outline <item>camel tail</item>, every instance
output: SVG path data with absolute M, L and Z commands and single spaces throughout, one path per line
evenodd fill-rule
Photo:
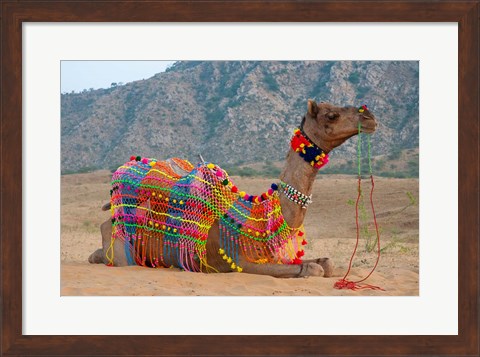
M 111 206 L 111 203 L 109 202 L 105 204 L 102 206 L 102 211 L 105 211 L 110 210 Z

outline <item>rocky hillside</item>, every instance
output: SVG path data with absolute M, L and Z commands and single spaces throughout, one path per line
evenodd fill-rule
M 373 138 L 372 155 L 387 155 L 393 151 L 415 148 L 419 146 L 418 119 L 419 94 L 418 79 L 418 62 L 402 61 L 380 61 L 280 62 L 262 61 L 234 62 L 189 61 L 177 63 L 167 71 L 148 79 L 114 86 L 108 89 L 93 90 L 61 95 L 62 156 L 62 173 L 101 168 L 111 169 L 128 160 L 132 154 L 160 159 L 175 156 L 188 158 L 196 163 L 199 152 L 207 160 L 226 166 L 282 160 L 285 156 L 292 131 L 300 122 L 305 112 L 308 98 L 331 102 L 337 105 L 359 105 L 366 103 L 379 120 L 379 127 Z M 356 154 L 355 139 L 335 151 L 333 158 L 354 159 Z

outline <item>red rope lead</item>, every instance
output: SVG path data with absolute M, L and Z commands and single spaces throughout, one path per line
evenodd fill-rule
M 359 174 L 358 181 L 358 194 L 356 202 L 355 210 L 356 214 L 356 242 L 354 250 L 350 259 L 349 266 L 345 276 L 334 284 L 334 288 L 339 289 L 348 289 L 356 291 L 357 290 L 368 289 L 386 291 L 378 286 L 367 284 L 359 284 L 369 278 L 377 267 L 380 257 L 380 238 L 378 225 L 376 220 L 376 216 L 373 201 L 374 182 L 373 175 L 370 175 L 371 183 L 370 200 L 374 223 L 376 232 L 377 240 L 377 258 L 374 266 L 370 272 L 366 277 L 362 279 L 357 281 L 353 281 L 347 280 L 347 276 L 348 276 L 351 270 L 353 259 L 356 253 L 358 247 L 359 241 L 360 232 L 359 221 L 359 212 L 358 208 L 361 195 L 361 177 Z
M 360 232 L 359 223 L 359 214 L 358 210 L 359 202 L 361 198 L 361 176 L 358 176 L 358 190 L 357 188 L 358 193 L 356 201 L 355 209 L 356 215 L 356 242 L 354 250 L 350 259 L 349 266 L 347 271 L 343 278 L 338 282 L 346 282 L 346 278 L 349 274 L 352 266 L 353 260 L 357 250 L 359 243 L 359 230 Z

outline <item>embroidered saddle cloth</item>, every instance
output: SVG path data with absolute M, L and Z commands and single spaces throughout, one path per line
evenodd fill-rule
M 113 243 L 117 240 L 122 240 L 129 265 L 157 267 L 168 267 L 173 266 L 190 271 L 215 271 L 208 263 L 206 246 L 210 228 L 218 222 L 220 236 L 218 252 L 234 271 L 242 271 L 239 265 L 239 256 L 256 263 L 295 263 L 301 250 L 303 230 L 288 227 L 281 212 L 278 191 L 271 189 L 259 196 L 252 196 L 238 190 L 225 171 L 211 163 L 201 163 L 195 166 L 188 161 L 175 158 L 163 161 L 137 157 L 132 157 L 130 161 L 118 168 L 112 178 L 111 202 L 112 224 L 112 239 L 107 258 L 113 264 Z

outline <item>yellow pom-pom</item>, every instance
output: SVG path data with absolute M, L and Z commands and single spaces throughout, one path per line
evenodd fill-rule
M 245 191 L 241 191 L 239 194 L 239 195 L 242 199 L 246 194 L 246 192 Z
M 180 200 L 179 203 L 181 205 L 183 205 L 184 204 L 183 200 Z
M 320 155 L 323 159 L 325 157 L 325 153 L 323 153 Z
M 238 272 L 242 272 L 243 270 L 241 267 L 237 266 L 237 270 Z
M 236 268 L 236 264 L 234 263 L 232 263 L 231 266 L 232 269 L 235 269 Z
M 250 229 L 248 229 L 248 232 L 251 233 L 253 231 Z
M 176 227 L 175 229 L 174 227 L 173 232 L 175 232 L 176 234 L 177 230 Z
M 228 258 L 228 256 L 227 255 L 223 255 L 222 259 L 223 257 L 223 260 L 227 260 Z
M 155 161 L 152 161 L 152 163 L 151 161 L 149 165 L 152 167 L 155 166 L 156 162 Z
M 261 234 L 257 231 L 256 233 L 255 231 L 255 235 L 258 236 Z
M 219 248 L 221 249 L 219 249 L 219 254 L 223 254 L 222 255 L 225 253 L 224 249 Z
M 227 262 L 230 263 L 232 262 L 232 258 L 230 257 L 228 257 Z
M 360 111 L 358 112 L 363 113 L 364 111 L 364 109 L 362 108 L 358 110 Z
M 177 203 L 177 200 L 175 199 L 174 198 L 173 203 Z
M 169 199 L 168 196 L 167 198 L 166 196 L 165 201 L 167 201 L 168 203 Z
M 305 145 L 306 144 L 302 143 L 300 145 L 301 148 L 305 147 Z
M 149 224 L 152 225 L 153 225 L 153 223 L 150 219 Z
M 152 196 L 155 196 L 157 194 L 154 192 L 152 192 Z
M 319 155 L 318 154 L 315 158 L 315 160 L 318 160 L 316 161 L 320 160 L 321 156 Z
M 155 227 L 158 227 L 160 225 L 157 223 L 155 223 Z
M 314 161 L 311 161 L 310 165 L 313 167 L 315 163 Z
M 162 229 L 166 229 L 166 225 L 162 225 Z
M 211 163 L 209 163 L 208 165 L 207 163 L 207 168 L 212 169 L 216 166 L 215 165 Z

